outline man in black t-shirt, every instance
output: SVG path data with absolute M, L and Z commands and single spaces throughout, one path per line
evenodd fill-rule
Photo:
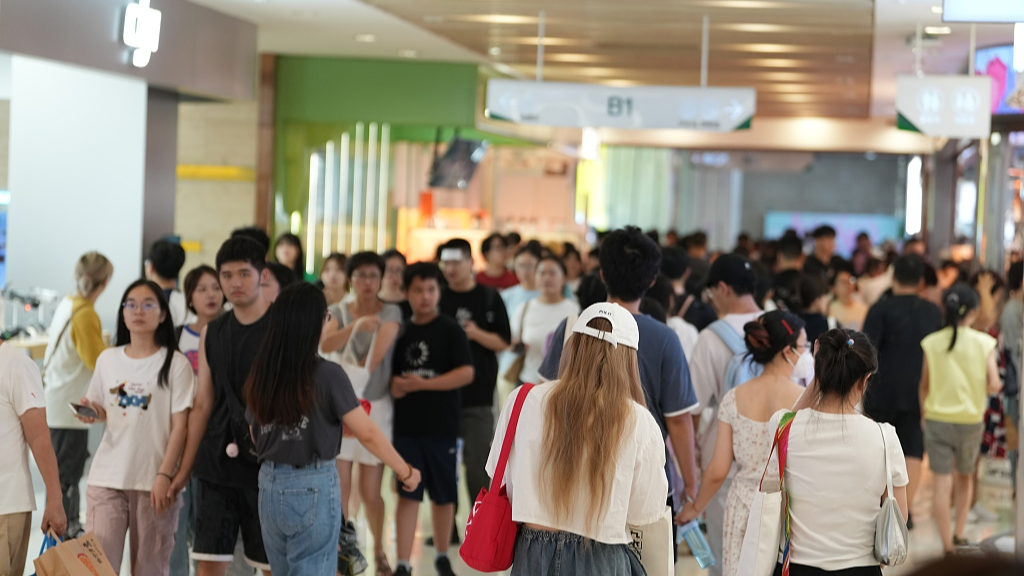
M 907 489 L 908 501 L 912 502 L 920 481 L 921 465 L 924 449 L 919 389 L 924 358 L 921 341 L 926 336 L 942 328 L 942 315 L 937 306 L 919 297 L 918 292 L 923 282 L 925 263 L 919 255 L 907 255 L 899 258 L 894 264 L 892 295 L 884 297 L 870 308 L 862 329 L 878 350 L 878 371 L 864 395 L 864 406 L 866 414 L 876 421 L 889 423 L 895 426 L 906 460 L 909 482 Z
M 503 300 L 495 289 L 475 283 L 470 243 L 461 239 L 453 239 L 443 246 L 441 264 L 448 286 L 441 291 L 440 312 L 461 325 L 470 342 L 474 371 L 474 383 L 461 390 L 461 418 L 464 460 L 470 500 L 475 499 L 480 490 L 490 484 L 485 468 L 495 427 L 493 413 L 494 393 L 498 376 L 498 362 L 497 353 L 508 348 L 511 340 L 509 321 Z
M 776 271 L 773 281 L 773 300 L 779 309 L 796 312 L 800 309 L 798 301 L 798 286 L 806 258 L 803 249 L 803 241 L 794 233 L 787 233 L 778 242 Z
M 811 232 L 814 240 L 814 250 L 804 263 L 804 272 L 819 276 L 822 280 L 829 281 L 829 271 L 842 263 L 842 258 L 835 254 L 835 242 L 837 233 L 835 229 L 828 225 L 823 225 Z
M 404 271 L 404 283 L 414 316 L 405 323 L 395 346 L 392 374 L 392 392 L 395 402 L 393 445 L 403 458 L 422 473 L 422 483 L 417 490 L 410 492 L 399 486 L 399 502 L 396 516 L 398 561 L 395 576 L 409 576 L 411 572 L 410 560 L 420 504 L 425 489 L 429 492 L 432 503 L 432 519 L 437 555 L 434 566 L 440 576 L 453 576 L 447 552 L 454 524 L 455 504 L 458 498 L 457 481 L 457 442 L 460 432 L 460 390 L 475 379 L 467 333 L 453 320 L 437 313 L 440 296 L 440 271 L 434 264 L 416 263 Z
M 248 452 L 252 440 L 243 436 L 249 430 L 244 418 L 244 385 L 268 327 L 270 304 L 262 298 L 261 285 L 266 279 L 265 256 L 262 247 L 252 239 L 241 237 L 227 240 L 217 253 L 216 262 L 221 288 L 233 309 L 212 322 L 202 331 L 199 349 L 198 386 L 193 408 L 189 415 L 186 445 L 180 467 L 172 483 L 172 490 L 178 492 L 183 489 L 194 471 L 194 481 L 189 485 L 194 489 L 195 527 L 192 558 L 197 560 L 197 576 L 219 576 L 224 574 L 233 558 L 237 536 L 241 529 L 246 561 L 269 575 L 270 569 L 263 542 L 258 509 L 258 477 L 260 466 Z

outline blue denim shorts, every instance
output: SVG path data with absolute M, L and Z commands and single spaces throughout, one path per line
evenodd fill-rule
M 611 545 L 597 542 L 578 535 L 565 532 L 552 532 L 535 530 L 521 525 L 516 542 L 514 561 L 511 572 L 512 576 L 647 576 L 639 559 L 625 544 Z

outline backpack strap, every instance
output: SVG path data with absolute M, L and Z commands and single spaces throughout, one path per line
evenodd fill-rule
M 717 320 L 708 326 L 708 329 L 718 336 L 730 349 L 734 355 L 739 354 L 743 354 L 747 352 L 746 346 L 741 335 L 737 333 L 733 327 L 723 320 Z
M 514 439 L 521 410 L 527 396 L 534 385 L 525 382 L 521 387 L 516 399 L 505 433 L 501 450 L 492 481 L 490 492 L 494 493 L 500 489 L 504 480 L 504 474 L 510 452 Z

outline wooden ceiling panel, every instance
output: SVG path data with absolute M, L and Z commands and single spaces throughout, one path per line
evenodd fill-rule
M 644 0 L 625 3 L 619 0 L 417 0 L 363 0 L 463 46 L 532 76 L 535 72 L 538 13 L 545 10 L 545 79 L 627 85 L 698 85 L 702 20 L 706 14 L 710 21 L 709 86 L 752 86 L 758 90 L 758 116 L 801 116 L 868 117 L 869 110 L 875 0 Z

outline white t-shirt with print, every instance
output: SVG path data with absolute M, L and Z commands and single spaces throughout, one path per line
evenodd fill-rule
M 909 480 L 904 455 L 895 429 L 889 424 L 879 424 L 858 413 L 835 414 L 806 409 L 799 411 L 791 424 L 785 473 L 790 502 L 791 524 L 791 563 L 809 566 L 829 571 L 837 571 L 860 566 L 879 566 L 873 555 L 876 518 L 880 510 L 880 501 L 887 484 L 883 443 L 888 452 L 894 487 L 906 486 Z M 785 410 L 776 413 L 770 421 L 770 429 L 775 430 Z M 778 456 L 776 451 L 769 461 L 768 470 L 778 471 Z
M 198 375 L 198 356 L 200 341 L 200 334 L 192 330 L 188 324 L 182 327 L 181 335 L 178 342 L 179 350 L 184 354 L 191 364 L 194 374 Z
M 0 448 L 0 515 L 35 511 L 35 498 L 29 464 L 29 450 L 20 419 L 28 410 L 38 408 L 46 409 L 46 405 L 40 372 L 35 363 L 20 349 L 10 344 L 1 344 L 0 349 Z M 65 405 L 65 410 L 71 409 Z
M 183 354 L 174 352 L 167 384 L 163 387 L 158 385 L 158 376 L 168 350 L 164 349 L 146 358 L 136 359 L 127 356 L 124 345 L 104 351 L 98 359 L 87 397 L 91 402 L 101 405 L 107 412 L 106 427 L 101 444 L 94 456 L 88 479 L 88 485 L 121 490 L 150 491 L 166 452 L 171 430 L 171 415 L 192 408 L 195 389 L 195 378 L 190 364 Z
M 719 336 L 706 327 L 700 334 L 692 354 L 688 359 L 692 383 L 700 406 L 701 414 L 700 430 L 697 431 L 697 440 L 700 445 L 701 460 L 698 464 L 704 469 L 709 465 L 713 454 L 718 428 L 718 407 L 725 393 L 723 389 L 725 377 L 733 352 Z M 740 335 L 744 334 L 743 326 L 761 316 L 764 313 L 759 311 L 745 314 L 729 314 L 722 319 Z

